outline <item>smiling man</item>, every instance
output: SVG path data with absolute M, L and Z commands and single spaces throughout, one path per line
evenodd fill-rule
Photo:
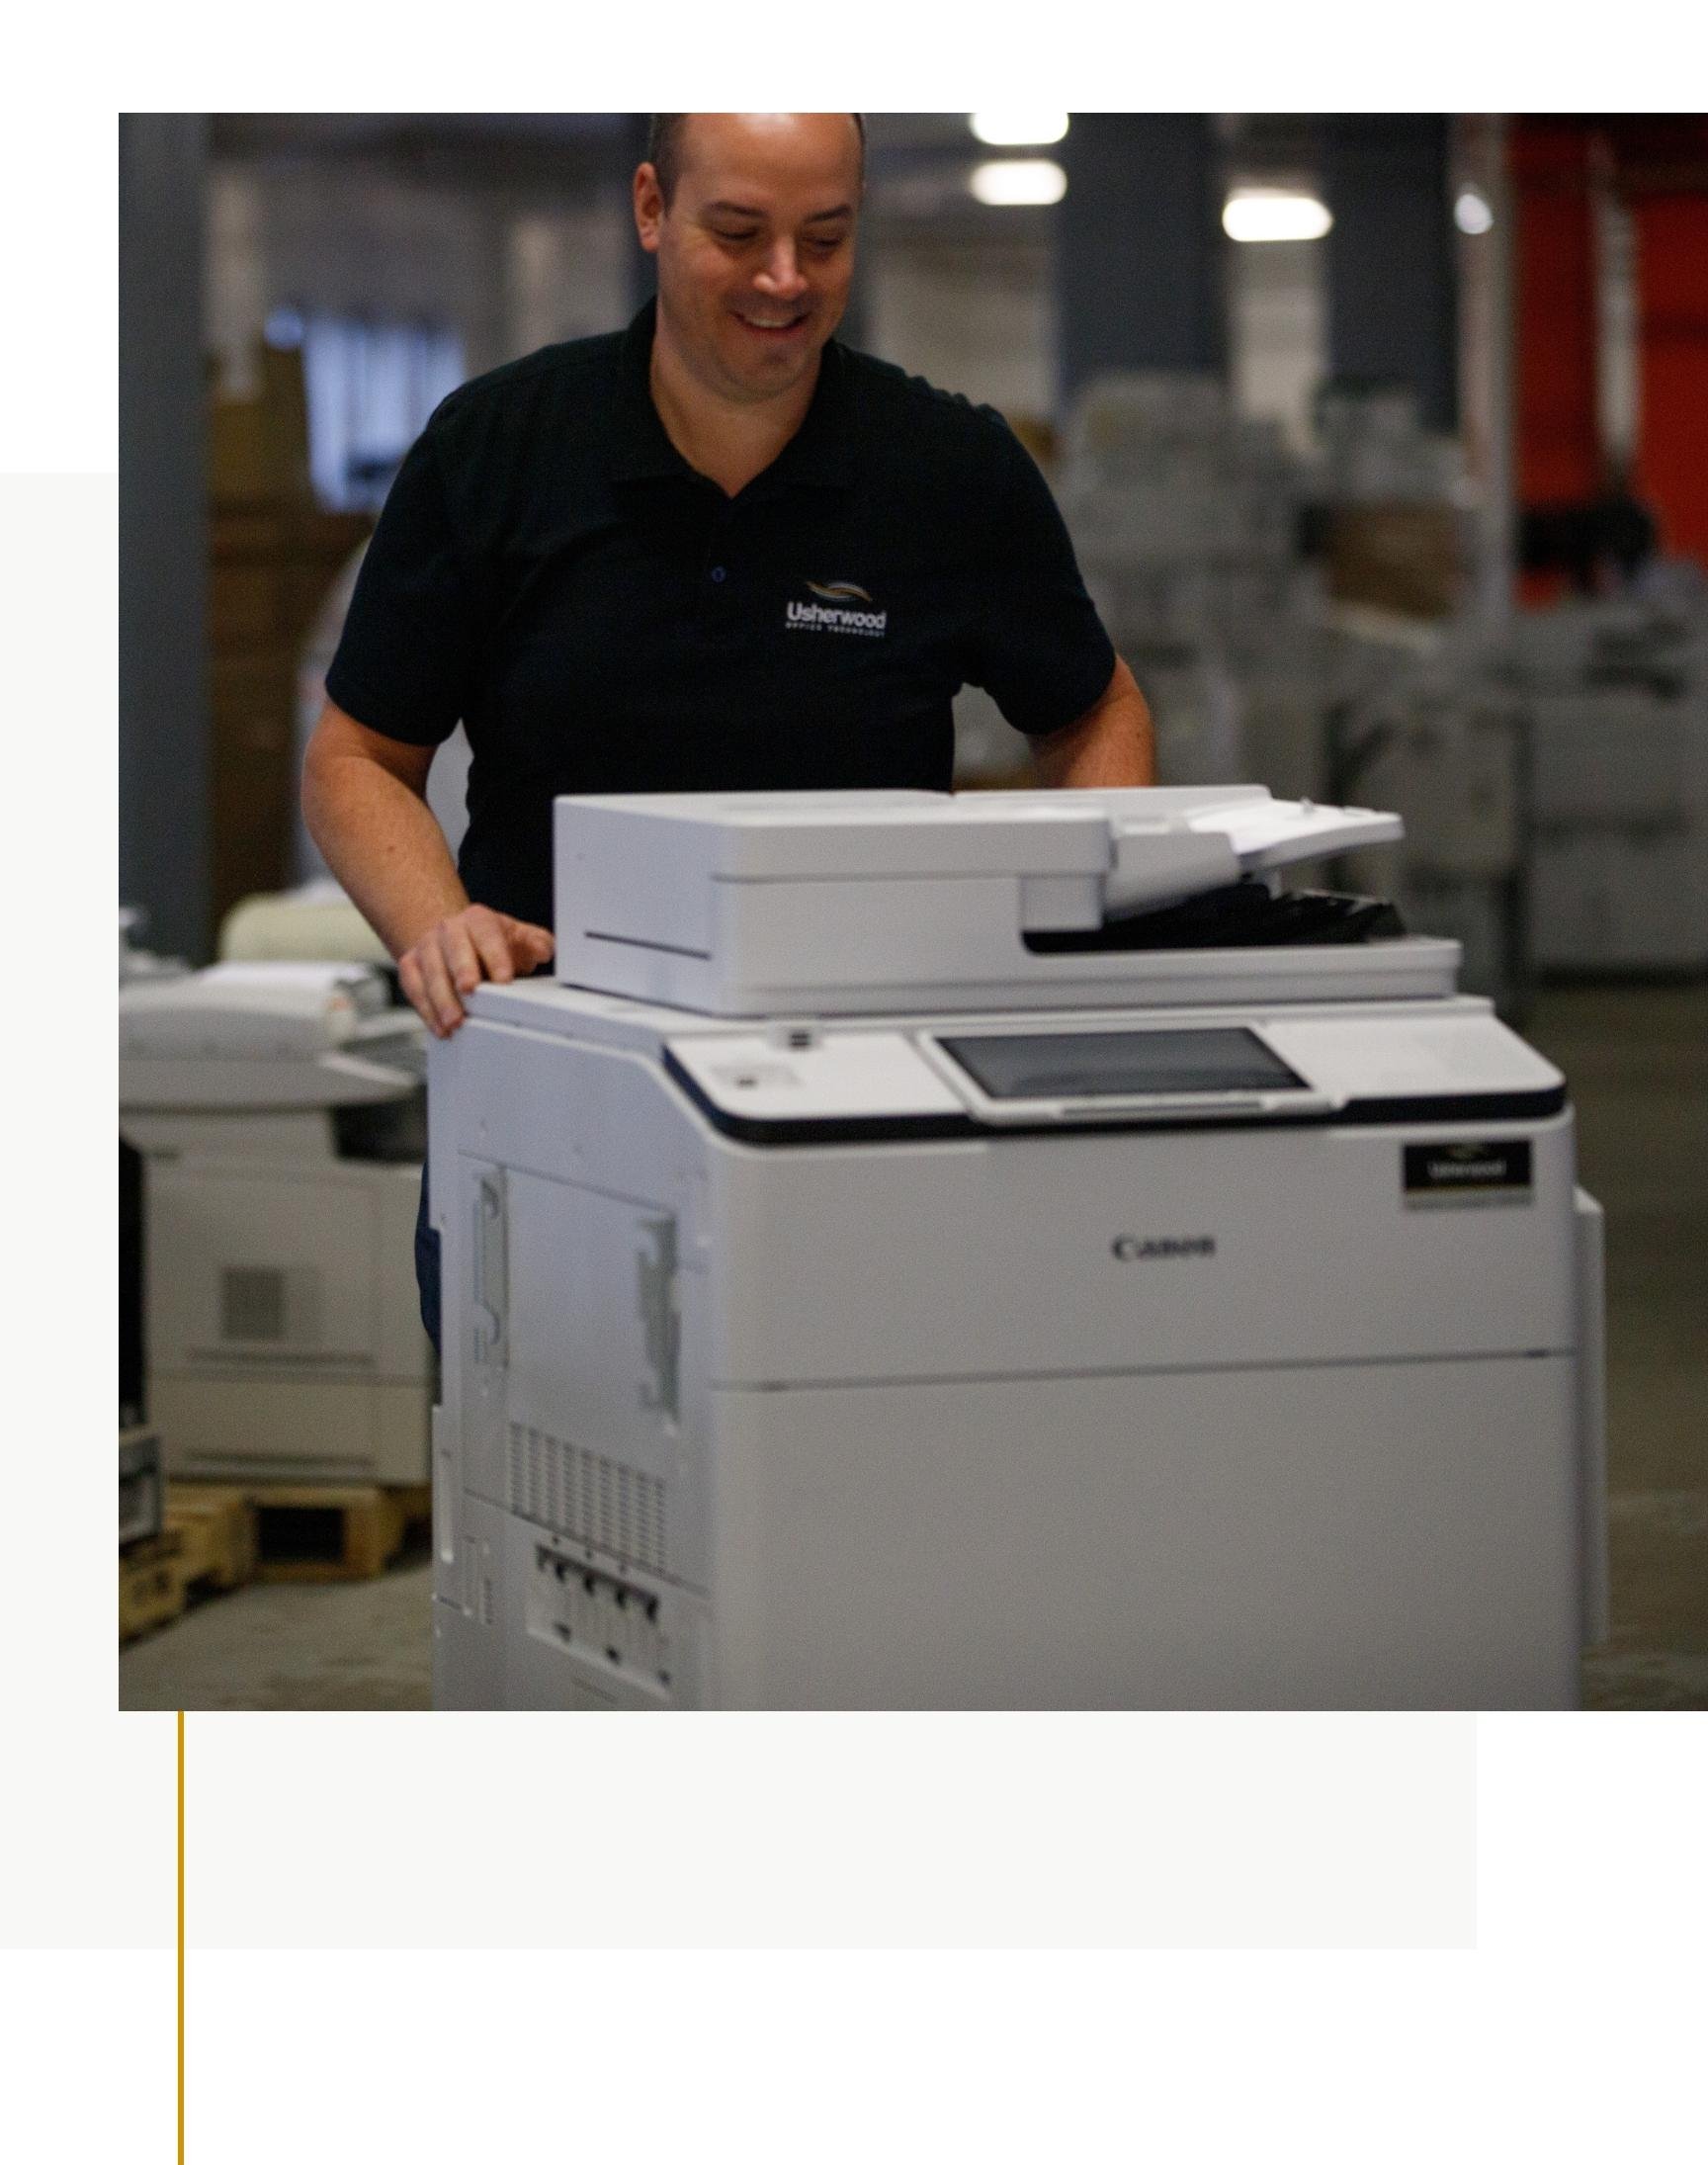
M 774 459 L 805 420 L 815 388 L 822 351 L 846 308 L 853 271 L 855 226 L 863 184 L 863 130 L 854 116 L 663 116 L 654 124 L 649 158 L 635 176 L 635 213 L 641 245 L 657 258 L 658 303 L 649 374 L 652 398 L 667 431 L 690 464 L 733 494 Z
M 848 299 L 863 183 L 864 128 L 855 115 L 659 115 L 633 188 L 637 230 L 657 264 L 657 299 L 623 333 L 552 347 L 469 383 L 442 403 L 399 471 L 361 572 L 303 771 L 303 813 L 327 862 L 397 959 L 403 991 L 438 1036 L 455 1031 L 475 984 L 525 974 L 551 958 L 551 805 L 559 793 L 951 786 L 955 692 L 977 682 L 1030 738 L 1046 783 L 1115 786 L 1152 779 L 1151 726 L 1144 700 L 1097 620 L 1043 476 L 999 416 L 834 341 Z M 435 749 L 462 720 L 472 751 L 467 838 L 455 865 L 424 794 Z

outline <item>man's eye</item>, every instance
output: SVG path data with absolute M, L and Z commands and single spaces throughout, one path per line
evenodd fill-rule
M 832 237 L 814 237 L 806 243 L 809 250 L 816 255 L 827 256 L 833 253 L 843 245 L 846 236 L 840 234 Z
M 736 230 L 725 228 L 714 228 L 715 236 L 730 243 L 743 244 L 755 238 L 757 229 L 748 229 Z

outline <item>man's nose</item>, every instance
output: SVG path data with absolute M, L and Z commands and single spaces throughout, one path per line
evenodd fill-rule
M 807 290 L 807 281 L 802 271 L 793 240 L 780 239 L 770 251 L 756 282 L 765 293 L 780 299 L 795 299 Z

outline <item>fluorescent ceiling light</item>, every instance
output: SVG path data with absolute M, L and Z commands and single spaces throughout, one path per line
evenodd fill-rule
M 1223 215 L 1224 228 L 1232 239 L 1246 242 L 1317 240 L 1326 234 L 1333 221 L 1323 202 L 1303 192 L 1270 188 L 1238 188 L 1230 194 Z
M 982 204 L 1002 206 L 1045 205 L 1060 202 L 1068 189 L 1065 168 L 1049 159 L 1013 159 L 984 162 L 974 169 L 970 183 L 973 195 Z
M 1018 145 L 1044 145 L 1061 141 L 1068 131 L 1069 118 L 1067 113 L 1031 112 L 977 112 L 970 116 L 971 130 L 980 141 L 995 146 Z
M 1460 230 L 1468 234 L 1481 234 L 1490 230 L 1494 221 L 1492 210 L 1487 200 L 1475 190 L 1465 189 L 1459 194 L 1455 206 L 1455 219 Z

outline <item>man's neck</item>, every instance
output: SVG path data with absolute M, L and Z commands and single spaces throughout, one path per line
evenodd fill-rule
M 721 397 L 695 378 L 674 351 L 661 324 L 654 335 L 649 374 L 650 395 L 668 438 L 689 465 L 715 481 L 730 497 L 736 494 L 777 459 L 804 422 L 815 390 L 820 355 L 800 382 L 774 397 L 750 402 Z

